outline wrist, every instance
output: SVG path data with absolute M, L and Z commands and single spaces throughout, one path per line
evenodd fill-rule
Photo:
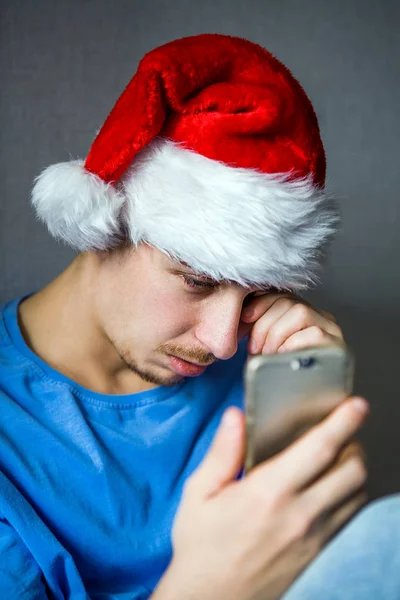
M 215 600 L 215 595 L 210 596 L 208 590 L 204 590 L 204 581 L 196 581 L 196 578 L 191 577 L 188 569 L 172 560 L 167 568 L 150 598 L 150 600 Z
M 178 571 L 173 560 L 172 560 L 155 588 L 153 593 L 150 598 L 150 600 L 184 600 L 185 596 L 182 581 L 182 577 L 178 578 Z

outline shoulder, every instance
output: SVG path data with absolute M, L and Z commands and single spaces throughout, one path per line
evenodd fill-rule
M 18 298 L 0 306 L 0 400 L 2 404 L 2 410 L 4 410 L 4 401 L 5 397 L 12 398 L 17 393 L 21 383 L 27 384 L 31 371 L 31 361 L 21 353 L 15 345 L 10 334 L 9 328 L 15 326 L 16 314 L 16 308 Z

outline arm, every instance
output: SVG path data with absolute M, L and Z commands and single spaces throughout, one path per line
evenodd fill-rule
M 17 533 L 6 519 L 0 519 L 0 598 L 9 598 L 15 600 L 47 600 L 48 598 L 42 572 L 29 551 Z

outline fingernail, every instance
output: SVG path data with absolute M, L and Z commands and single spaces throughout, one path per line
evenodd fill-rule
M 354 398 L 352 401 L 354 407 L 359 411 L 363 413 L 368 413 L 369 411 L 369 406 L 365 399 L 359 398 Z
M 235 414 L 232 410 L 228 410 L 224 413 L 222 422 L 224 427 L 234 430 L 237 426 L 237 418 Z

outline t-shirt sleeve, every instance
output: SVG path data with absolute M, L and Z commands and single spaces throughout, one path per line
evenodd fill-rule
M 0 599 L 27 600 L 48 600 L 45 583 L 41 570 L 31 554 L 17 533 L 7 520 L 0 519 Z

